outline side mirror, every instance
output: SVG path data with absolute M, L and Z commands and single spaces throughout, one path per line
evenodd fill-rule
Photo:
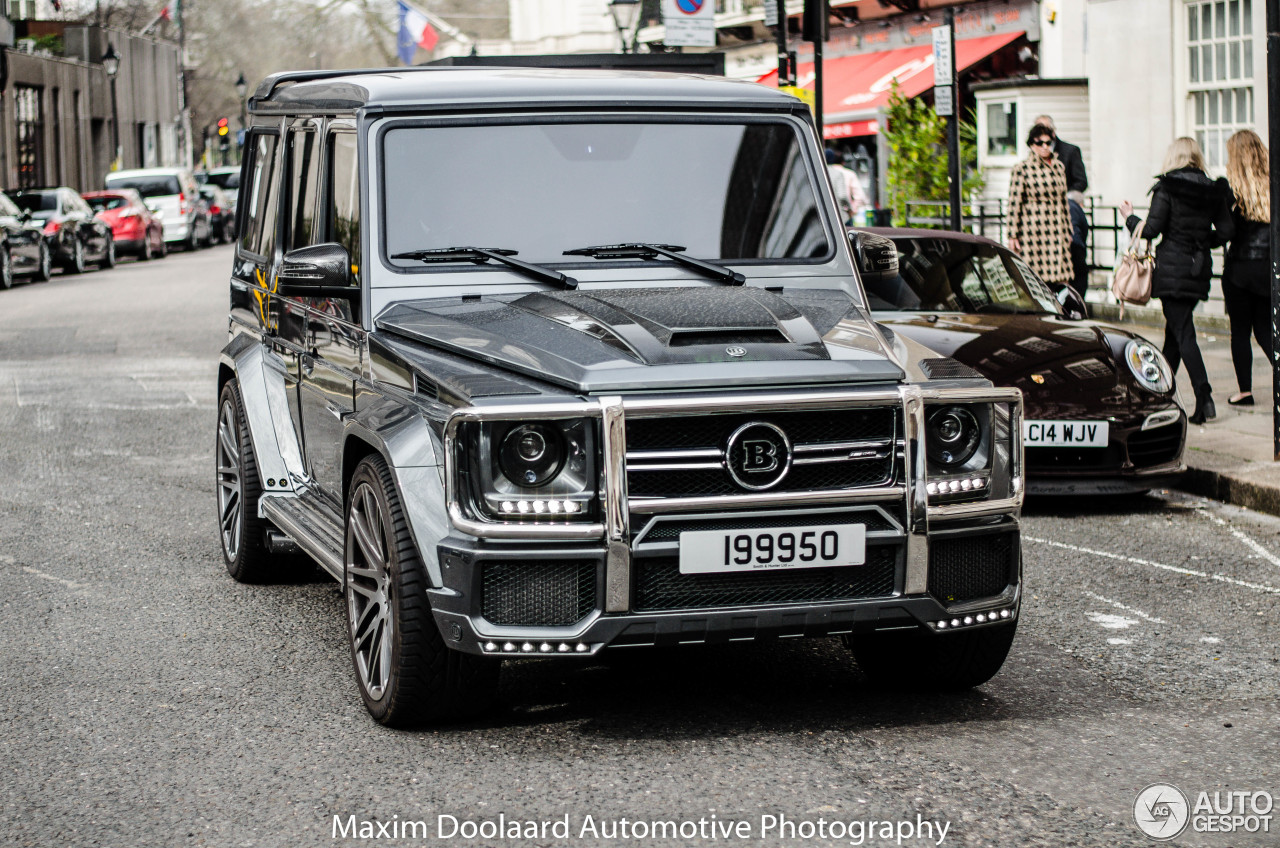
M 346 248 L 337 243 L 323 243 L 292 250 L 285 254 L 277 279 L 279 293 L 283 296 L 352 299 L 358 297 L 358 289 L 352 288 L 351 258 Z
M 857 266 L 864 283 L 870 280 L 891 278 L 897 276 L 899 269 L 897 250 L 892 240 L 883 236 L 854 229 L 848 229 L 848 236 L 853 247 Z
M 1065 317 L 1074 320 L 1082 320 L 1088 318 L 1088 310 L 1085 302 L 1071 286 L 1065 285 L 1057 292 L 1057 298 L 1064 310 Z

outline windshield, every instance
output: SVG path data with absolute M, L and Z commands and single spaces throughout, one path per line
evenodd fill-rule
M 90 197 L 84 199 L 95 212 L 118 209 L 128 205 L 128 199 L 122 195 L 98 195 Z
M 50 219 L 57 213 L 57 194 L 54 190 L 46 192 L 31 192 L 18 194 L 13 199 L 19 208 L 30 212 L 33 218 L 40 219 Z
M 711 261 L 825 258 L 833 249 L 818 209 L 818 194 L 803 157 L 797 132 L 788 123 L 642 123 L 636 122 L 392 128 L 383 139 L 386 255 L 459 246 L 514 249 L 522 261 L 547 264 L 582 260 L 562 253 L 585 246 L 638 242 L 683 245 L 689 256 Z M 397 268 L 424 269 L 420 261 L 390 260 Z
M 1060 306 L 1052 292 L 1016 254 L 995 245 L 946 238 L 894 237 L 900 266 L 897 274 L 877 277 L 867 274 L 864 283 L 871 310 L 990 312 L 1060 314 Z
M 115 178 L 108 177 L 108 186 L 114 188 L 132 188 L 138 191 L 143 198 L 149 198 L 180 195 L 181 191 L 180 183 L 176 176 L 166 175 L 156 175 L 154 176 L 139 176 Z

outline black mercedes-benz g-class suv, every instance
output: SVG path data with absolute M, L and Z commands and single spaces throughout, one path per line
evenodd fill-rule
M 222 549 L 230 575 L 245 582 L 269 579 L 286 552 L 300 548 L 343 584 L 351 650 L 364 703 L 378 722 L 400 725 L 466 715 L 490 700 L 504 659 L 588 657 L 613 648 L 840 634 L 873 680 L 951 688 L 985 682 L 1000 668 L 1011 646 L 1020 604 L 1021 396 L 872 323 L 858 276 L 895 268 L 892 244 L 841 228 L 811 115 L 799 100 L 755 84 L 660 73 L 428 68 L 276 74 L 252 96 L 231 280 L 230 340 L 221 354 L 216 456 Z

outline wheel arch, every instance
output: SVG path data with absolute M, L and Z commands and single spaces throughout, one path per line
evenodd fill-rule
M 405 404 L 383 396 L 362 407 L 348 423 L 342 450 L 342 493 L 344 510 L 351 478 L 360 460 L 377 453 L 387 463 L 412 535 L 431 587 L 439 589 L 443 584 L 437 549 L 440 542 L 451 530 L 446 507 L 441 452 L 438 437 L 424 416 L 406 408 Z

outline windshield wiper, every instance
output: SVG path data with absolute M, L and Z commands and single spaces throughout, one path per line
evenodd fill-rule
M 470 261 L 479 264 L 484 264 L 491 260 L 511 268 L 530 278 L 554 284 L 566 289 L 576 289 L 579 281 L 560 272 L 538 265 L 511 258 L 517 251 L 508 249 L 464 247 L 451 247 L 411 251 L 392 255 L 391 259 L 407 259 L 418 260 L 424 263 Z
M 704 261 L 679 253 L 687 249 L 683 246 L 643 243 L 623 243 L 612 245 L 596 246 L 573 250 L 564 251 L 564 255 L 583 255 L 601 259 L 635 258 L 648 259 L 663 256 L 710 279 L 736 286 L 742 286 L 746 280 L 745 276 L 729 268 Z

